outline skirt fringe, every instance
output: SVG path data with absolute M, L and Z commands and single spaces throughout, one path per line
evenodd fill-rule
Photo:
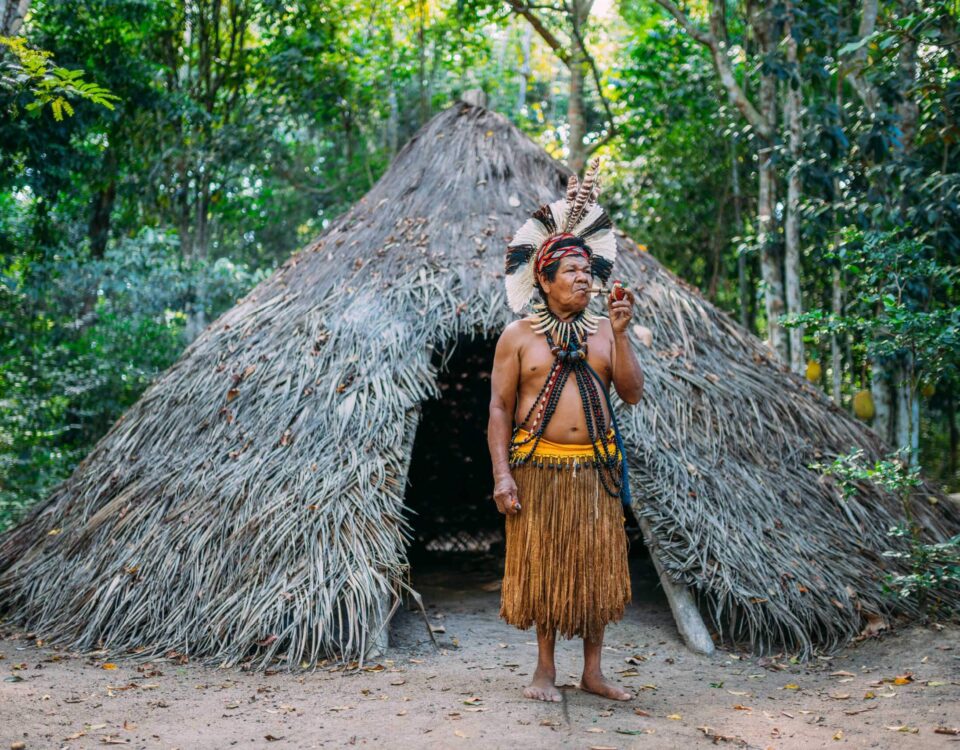
M 603 488 L 596 468 L 588 465 L 576 470 L 552 470 L 531 465 L 522 465 L 512 469 L 521 505 L 519 513 L 505 516 L 506 558 L 501 593 L 500 617 L 520 629 L 526 629 L 536 622 L 539 629 L 559 632 L 562 637 L 598 640 L 608 622 L 620 620 L 631 597 L 627 538 L 624 528 L 625 520 L 620 499 L 609 495 Z

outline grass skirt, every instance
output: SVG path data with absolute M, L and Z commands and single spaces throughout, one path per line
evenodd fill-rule
M 505 573 L 502 583 L 500 617 L 520 629 L 527 629 L 536 621 L 539 630 L 558 631 L 563 638 L 581 637 L 591 640 L 598 639 L 607 623 L 621 619 L 631 594 L 624 515 L 620 499 L 609 495 L 602 487 L 597 469 L 587 463 L 575 469 L 564 461 L 564 469 L 542 467 L 532 462 L 510 469 L 517 486 L 521 511 L 505 517 L 506 545 Z

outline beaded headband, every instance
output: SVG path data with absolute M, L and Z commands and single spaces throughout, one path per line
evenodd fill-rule
M 530 301 L 536 289 L 536 275 L 549 265 L 570 254 L 578 254 L 590 260 L 592 274 L 607 283 L 618 251 L 610 217 L 596 201 L 600 191 L 599 160 L 595 158 L 580 185 L 575 175 L 569 178 L 566 197 L 548 204 L 541 205 L 519 229 L 506 249 L 505 279 L 508 303 L 513 311 L 519 313 Z

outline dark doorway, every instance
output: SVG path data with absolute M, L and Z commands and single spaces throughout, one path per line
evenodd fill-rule
M 486 441 L 486 433 L 490 392 L 490 374 L 496 341 L 490 339 L 461 337 L 439 377 L 440 398 L 423 402 L 409 470 L 406 500 L 414 532 L 409 551 L 412 559 L 432 553 L 496 552 L 496 547 L 503 545 L 503 518 L 497 511 L 492 498 L 493 487 L 492 468 Z M 434 365 L 441 367 L 443 363 L 439 355 Z

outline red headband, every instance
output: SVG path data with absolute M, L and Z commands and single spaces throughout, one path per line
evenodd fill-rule
M 535 270 L 537 274 L 541 274 L 545 267 L 569 255 L 578 255 L 590 261 L 590 252 L 582 246 L 572 245 L 556 249 L 552 249 L 559 241 L 575 237 L 575 235 L 568 233 L 562 233 L 551 237 L 540 247 L 535 260 Z

